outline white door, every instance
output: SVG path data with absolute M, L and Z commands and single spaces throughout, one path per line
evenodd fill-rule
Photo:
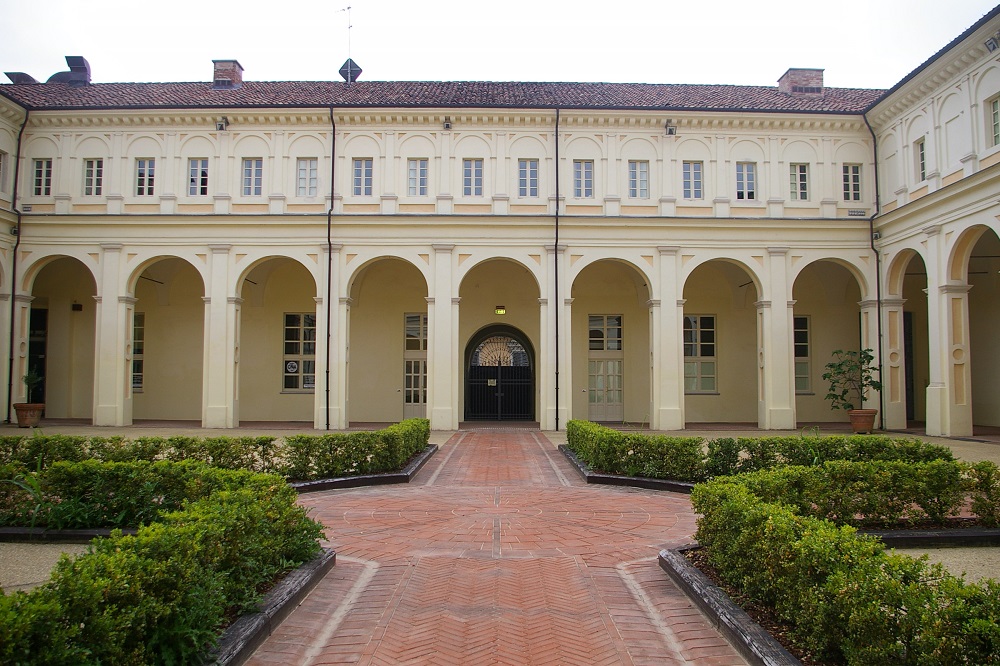
M 622 422 L 623 418 L 623 361 L 619 359 L 590 359 L 588 365 L 588 418 L 592 421 Z
M 404 342 L 403 413 L 404 419 L 415 418 L 426 418 L 427 388 L 427 337 L 428 317 L 426 313 L 412 313 L 404 315 Z

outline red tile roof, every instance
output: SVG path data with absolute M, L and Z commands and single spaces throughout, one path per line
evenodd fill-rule
M 742 111 L 859 114 L 883 94 L 883 90 L 826 88 L 822 95 L 794 95 L 780 92 L 777 87 L 724 85 L 592 83 L 358 81 L 349 85 L 341 82 L 246 82 L 236 90 L 214 90 L 211 83 L 98 83 L 75 87 L 64 83 L 12 84 L 0 85 L 0 93 L 31 110 L 122 109 L 272 108 L 279 107 L 432 108 L 595 109 Z

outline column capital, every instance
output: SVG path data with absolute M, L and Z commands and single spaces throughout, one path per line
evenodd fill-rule
M 120 252 L 123 248 L 123 244 L 119 243 L 101 243 L 100 246 L 103 251 L 108 252 Z
M 787 308 L 792 309 L 797 302 L 797 300 L 790 300 L 788 301 L 787 302 Z
M 29 294 L 16 294 L 14 297 L 15 302 L 26 303 L 31 303 L 36 298 Z
M 425 297 L 425 299 L 424 299 L 427 304 L 432 305 L 436 302 L 434 297 Z
M 759 300 L 754 302 L 754 306 L 759 310 L 764 309 L 770 309 L 772 304 L 770 300 Z
M 656 248 L 661 256 L 676 256 L 681 250 L 680 246 L 657 246 Z
M 431 246 L 434 251 L 438 253 L 450 253 L 456 248 L 455 244 L 436 243 Z
M 548 299 L 546 298 L 538 298 L 538 303 L 543 306 L 547 305 L 548 303 Z
M 102 304 L 102 299 L 103 297 L 99 295 L 96 295 L 92 297 L 96 303 L 100 304 L 101 302 Z
M 227 297 L 227 303 L 233 305 L 241 305 L 245 300 L 241 297 Z
M 661 301 L 658 299 L 650 299 L 646 301 L 646 305 L 650 308 L 659 308 L 661 305 Z
M 883 305 L 887 307 L 897 307 L 902 308 L 908 299 L 901 298 L 883 298 L 882 301 Z
M 572 305 L 572 304 L 575 300 L 575 298 L 571 297 L 569 298 L 565 298 L 564 301 L 564 305 Z
M 459 305 L 462 299 L 461 297 L 454 297 L 451 299 L 452 305 Z
M 686 299 L 677 299 L 676 304 L 677 307 L 683 309 L 684 306 L 686 302 Z
M 119 296 L 118 301 L 120 304 L 133 305 L 138 302 L 137 298 L 130 296 Z
M 940 293 L 945 294 L 968 294 L 972 287 L 973 286 L 965 283 L 959 284 L 952 283 L 954 284 L 946 284 L 938 287 Z
M 785 256 L 789 252 L 790 248 L 788 247 L 767 247 L 766 249 L 770 256 Z
M 340 252 L 344 245 L 340 243 L 332 243 L 328 245 L 324 244 L 321 249 L 321 252 L 330 252 L 335 254 Z
M 557 244 L 549 243 L 544 245 L 545 250 L 549 253 L 554 253 L 557 251 L 561 253 L 565 252 L 568 248 L 568 245 L 564 243 Z
M 876 309 L 879 305 L 879 301 L 874 299 L 867 299 L 858 302 L 858 305 L 863 309 Z
M 228 254 L 232 248 L 232 244 L 209 244 L 208 247 L 213 254 Z
M 942 225 L 936 224 L 934 225 L 929 225 L 921 229 L 925 235 L 929 237 L 934 236 L 940 233 L 942 229 Z
M 343 305 L 347 305 L 349 306 L 353 304 L 353 298 L 349 297 L 340 297 L 339 299 L 339 303 Z

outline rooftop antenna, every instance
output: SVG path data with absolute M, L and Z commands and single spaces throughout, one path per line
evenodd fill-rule
M 352 24 L 350 14 L 351 6 L 345 7 L 337 12 L 346 12 L 348 16 L 348 58 L 339 71 L 340 74 L 344 79 L 348 85 L 357 80 L 362 72 L 361 68 L 350 58 L 351 48 L 351 32 Z

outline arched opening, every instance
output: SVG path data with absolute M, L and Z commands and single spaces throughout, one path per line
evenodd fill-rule
M 428 289 L 424 277 L 414 265 L 402 259 L 384 257 L 372 261 L 358 271 L 351 284 L 348 368 L 348 419 L 351 424 L 397 422 L 403 419 L 426 416 L 427 395 L 428 313 Z
M 536 278 L 525 265 L 509 259 L 490 259 L 472 267 L 462 280 L 459 291 L 459 339 L 466 341 L 462 382 L 465 389 L 462 393 L 463 401 L 459 413 L 465 414 L 467 419 L 481 411 L 467 403 L 470 397 L 468 388 L 471 354 L 482 340 L 481 336 L 492 327 L 520 342 L 526 351 L 530 351 L 532 360 L 531 401 L 530 417 L 521 417 L 521 420 L 533 420 L 539 409 L 540 397 L 536 388 L 542 380 L 535 371 L 534 350 L 540 348 L 540 291 Z M 497 417 L 473 416 L 476 420 Z M 510 420 L 513 416 L 505 413 L 504 418 Z
M 993 433 L 1000 425 L 1000 389 L 996 380 L 1000 373 L 1000 345 L 996 345 L 996 334 L 1000 327 L 1000 240 L 995 230 L 989 229 L 983 233 L 972 248 L 967 267 L 967 281 L 970 286 L 969 295 L 969 352 L 971 372 L 971 394 L 973 434 L 978 433 L 977 428 L 990 428 Z
M 901 295 L 905 302 L 903 306 L 904 380 L 904 395 L 907 424 L 915 427 L 926 421 L 926 389 L 929 383 L 929 345 L 928 330 L 927 271 L 923 258 L 918 254 L 914 254 L 906 264 L 901 291 Z
M 572 283 L 572 350 L 571 357 L 573 384 L 571 389 L 573 417 L 600 422 L 648 423 L 650 403 L 650 332 L 648 308 L 650 293 L 644 277 L 634 267 L 619 261 L 602 260 L 585 267 Z
M 847 412 L 831 410 L 831 404 L 825 399 L 829 386 L 822 377 L 836 350 L 860 351 L 862 339 L 860 305 L 861 291 L 857 278 L 845 267 L 834 261 L 820 260 L 809 264 L 798 273 L 792 288 L 793 306 L 793 358 L 796 401 L 796 418 L 799 424 L 821 422 L 847 422 Z
M 34 391 L 33 401 L 45 403 L 44 417 L 93 419 L 96 318 L 96 282 L 87 267 L 75 258 L 63 257 L 54 260 L 40 269 L 30 289 L 32 298 L 27 324 L 28 340 L 24 372 L 32 368 L 43 378 Z M 24 371 L 14 377 L 18 382 Z
M 684 284 L 683 348 L 684 362 L 685 422 L 734 422 L 751 424 L 758 422 L 758 401 L 756 303 L 759 299 L 755 281 L 745 268 L 729 261 L 712 260 L 695 268 Z
M 204 284 L 201 276 L 191 264 L 181 259 L 172 257 L 158 260 L 146 266 L 135 281 L 134 292 L 136 300 L 133 318 L 131 384 L 134 420 L 168 420 L 201 422 L 202 412 L 205 319 Z
M 300 422 L 304 425 L 313 423 L 317 372 L 317 322 L 316 283 L 309 271 L 299 262 L 286 258 L 270 258 L 255 265 L 242 280 L 239 291 L 241 299 L 238 322 L 237 395 L 241 425 L 250 421 L 265 422 Z
M 466 360 L 465 420 L 518 421 L 534 421 L 534 366 L 534 352 L 530 342 L 519 329 L 504 325 L 493 325 L 485 328 L 475 334 L 467 345 L 465 354 Z

